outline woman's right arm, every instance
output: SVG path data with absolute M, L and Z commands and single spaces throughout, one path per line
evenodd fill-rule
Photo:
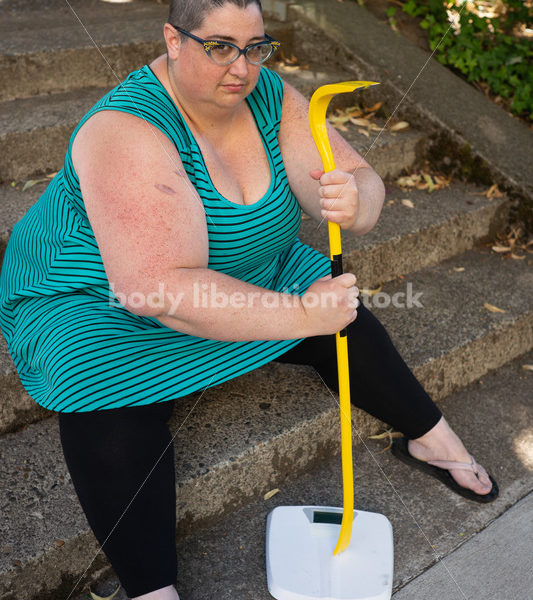
M 353 302 L 357 294 L 354 290 L 355 276 L 347 273 L 332 280 L 329 276 L 313 283 L 304 295 L 303 301 L 299 296 L 270 291 L 210 269 L 177 269 L 168 273 L 164 284 L 167 290 L 181 290 L 173 298 L 170 294 L 163 302 L 163 306 L 155 316 L 166 326 L 190 335 L 223 341 L 235 341 L 293 339 L 335 333 L 354 320 L 356 315 Z
M 208 268 L 208 234 L 203 204 L 185 172 L 176 148 L 166 136 L 152 125 L 130 114 L 116 111 L 103 111 L 92 116 L 78 131 L 73 144 L 72 155 L 86 209 L 102 258 L 111 289 L 121 304 L 133 314 L 157 318 L 167 327 L 195 336 L 226 341 L 291 339 L 337 332 L 355 318 L 353 303 L 357 294 L 354 275 L 348 274 L 315 282 L 301 299 L 297 296 L 269 291 Z M 306 302 L 314 293 L 318 302 Z

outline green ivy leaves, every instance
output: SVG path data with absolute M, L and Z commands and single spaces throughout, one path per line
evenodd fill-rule
M 531 9 L 521 0 L 503 0 L 507 12 L 496 17 L 482 17 L 470 11 L 466 7 L 461 11 L 455 0 L 406 0 L 401 9 L 411 16 L 421 18 L 420 27 L 428 31 L 429 44 L 432 51 L 439 45 L 435 59 L 461 74 L 470 82 L 484 82 L 492 93 L 511 100 L 509 108 L 513 113 L 533 120 L 533 50 L 530 38 L 513 35 L 515 28 L 520 25 L 532 21 Z M 452 29 L 448 30 L 453 21 Z M 442 39 L 447 30 L 446 38 Z

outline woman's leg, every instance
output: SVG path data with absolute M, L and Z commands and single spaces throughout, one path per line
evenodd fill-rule
M 148 598 L 177 598 L 177 594 L 163 589 L 176 584 L 177 575 L 176 532 L 176 500 L 173 444 L 167 422 L 172 413 L 173 406 L 171 402 L 82 413 L 59 413 L 60 438 L 66 463 L 75 489 L 90 526 L 129 597 L 133 598 L 149 594 Z M 163 590 L 160 594 L 150 594 L 157 590 Z
M 351 402 L 355 405 L 404 433 L 409 439 L 414 439 L 426 433 L 438 422 L 442 415 L 440 411 L 415 377 L 397 351 L 384 327 L 379 321 L 362 303 L 357 310 L 357 317 L 348 327 L 348 349 L 351 392 Z M 309 337 L 295 347 L 275 360 L 282 362 L 291 362 L 295 364 L 309 364 L 315 368 L 329 388 L 338 393 L 337 359 L 335 335 Z
M 424 460 L 453 460 L 470 463 L 469 455 L 461 441 L 448 425 L 440 411 L 399 354 L 382 324 L 364 305 L 360 304 L 357 310 L 357 317 L 348 327 L 348 346 L 351 398 L 353 404 L 394 427 L 408 438 L 409 450 L 417 458 Z M 282 362 L 313 365 L 329 388 L 338 392 L 338 381 L 335 336 L 311 336 L 275 360 Z M 449 471 L 459 484 L 481 494 L 490 492 L 491 487 L 490 480 L 482 474 L 479 479 L 472 473 L 456 470 Z

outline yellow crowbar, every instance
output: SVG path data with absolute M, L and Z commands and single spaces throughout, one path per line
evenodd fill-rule
M 339 537 L 334 552 L 335 556 L 349 547 L 352 531 L 354 499 L 352 445 L 350 393 L 347 340 L 346 329 L 336 334 L 336 340 L 338 371 L 341 426 L 342 473 L 343 479 L 343 515 Z M 326 111 L 331 100 L 336 94 L 352 92 L 360 88 L 367 88 L 380 83 L 368 81 L 350 81 L 341 83 L 325 85 L 317 89 L 311 99 L 309 107 L 309 118 L 312 134 L 322 159 L 325 173 L 336 169 L 328 137 L 326 125 Z M 328 221 L 329 240 L 332 278 L 343 273 L 340 225 Z

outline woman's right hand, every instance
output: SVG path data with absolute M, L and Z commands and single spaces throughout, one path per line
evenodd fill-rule
M 360 303 L 358 298 L 359 290 L 355 285 L 356 277 L 351 273 L 345 273 L 334 278 L 330 275 L 321 278 L 314 282 L 300 298 L 308 320 L 309 327 L 311 331 L 310 335 L 321 335 L 334 334 L 343 329 L 357 317 L 356 309 Z

